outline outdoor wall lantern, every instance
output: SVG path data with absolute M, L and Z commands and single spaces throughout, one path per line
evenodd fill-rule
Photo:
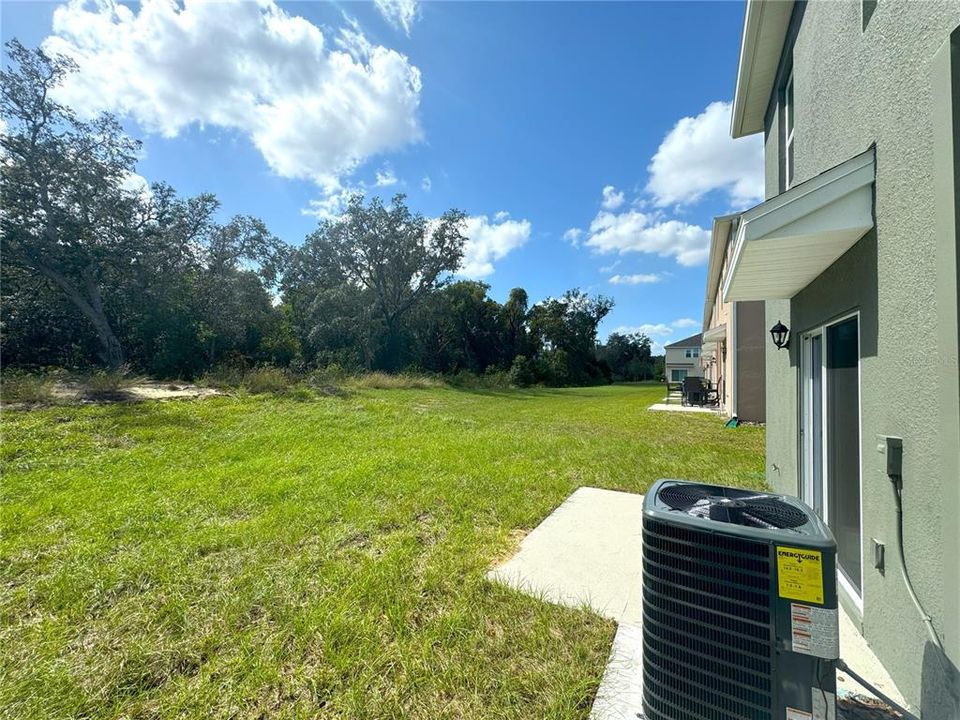
M 789 338 L 789 329 L 779 321 L 770 329 L 770 332 L 773 342 L 778 349 L 782 349 L 788 346 Z

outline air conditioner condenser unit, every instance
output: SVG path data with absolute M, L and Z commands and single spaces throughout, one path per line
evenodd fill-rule
M 836 543 L 829 528 L 808 506 L 791 496 L 674 480 L 659 480 L 646 494 L 643 513 L 643 706 L 647 720 L 834 720 L 836 683 L 834 660 L 839 657 L 838 612 L 836 581 Z

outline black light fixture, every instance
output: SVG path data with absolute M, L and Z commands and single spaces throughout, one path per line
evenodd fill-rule
M 779 349 L 783 349 L 788 345 L 789 339 L 789 329 L 779 321 L 770 329 L 770 333 L 775 346 Z

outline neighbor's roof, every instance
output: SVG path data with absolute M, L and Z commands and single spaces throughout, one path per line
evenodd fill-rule
M 683 339 L 665 346 L 665 349 L 672 348 L 701 347 L 702 343 L 702 333 L 697 334 Z
M 794 4 L 793 0 L 747 0 L 735 93 L 731 118 L 731 136 L 737 138 L 759 132 L 764 129 L 764 120 L 777 72 Z

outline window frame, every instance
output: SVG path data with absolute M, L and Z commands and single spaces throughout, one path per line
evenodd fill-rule
M 795 90 L 793 69 L 791 67 L 782 90 L 783 102 L 784 172 L 784 190 L 790 189 L 793 184 L 795 169 L 795 162 L 793 162 L 794 150 L 796 113 L 795 112 Z

